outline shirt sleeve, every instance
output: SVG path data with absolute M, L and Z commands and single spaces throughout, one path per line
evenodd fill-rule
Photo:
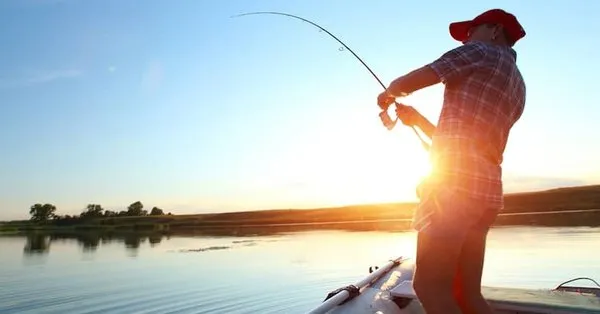
M 445 53 L 436 60 L 429 64 L 429 67 L 434 70 L 442 82 L 445 83 L 452 81 L 453 79 L 467 75 L 480 66 L 485 55 L 485 51 L 483 46 L 477 43 L 468 43 L 451 50 Z

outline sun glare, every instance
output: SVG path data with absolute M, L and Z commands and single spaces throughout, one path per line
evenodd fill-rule
M 423 149 L 418 139 L 412 130 L 399 122 L 393 130 L 388 131 L 378 121 L 364 126 L 336 126 L 345 136 L 339 136 L 345 140 L 338 141 L 336 150 L 330 149 L 329 155 L 314 166 L 319 174 L 329 174 L 330 186 L 327 190 L 331 192 L 330 197 L 333 203 L 343 204 L 416 201 L 416 186 L 430 173 L 430 168 L 428 152 Z M 441 89 L 418 93 L 405 99 L 406 103 L 412 105 L 428 117 L 435 123 L 436 109 L 441 108 Z M 318 169 L 334 163 L 338 164 L 333 170 Z M 360 119 L 364 120 L 364 111 L 356 114 L 361 115 Z M 390 116 L 393 116 L 393 110 L 390 110 Z M 423 133 L 422 137 L 429 141 Z M 323 146 L 321 150 L 329 150 Z
M 392 131 L 387 130 L 377 123 L 369 122 L 358 126 L 352 123 L 338 122 L 334 125 L 330 125 L 328 132 L 312 131 L 320 134 L 307 134 L 307 138 L 317 138 L 321 140 L 299 145 L 296 152 L 288 152 L 286 156 L 271 164 L 269 180 L 279 188 L 278 197 L 287 197 L 292 204 L 313 203 L 334 205 L 416 201 L 416 187 L 429 171 L 428 154 L 422 147 L 412 130 L 400 124 Z M 364 116 L 355 121 L 365 121 Z M 375 112 L 373 117 L 378 119 Z
M 299 137 L 295 137 L 290 145 L 276 156 L 272 156 L 267 168 L 261 169 L 253 182 L 248 196 L 253 204 L 266 204 L 270 207 L 306 208 L 311 207 L 398 202 L 417 202 L 416 189 L 419 183 L 429 174 L 430 168 L 428 152 L 422 148 L 421 144 L 411 129 L 399 122 L 391 132 L 385 128 L 379 119 L 377 108 L 372 107 L 350 106 L 348 110 L 343 110 L 339 113 L 321 112 L 319 116 L 310 118 L 306 123 L 312 126 L 301 131 Z M 431 91 L 427 93 L 418 93 L 405 100 L 435 122 L 436 112 L 441 106 L 441 91 Z M 346 103 L 359 103 L 361 99 L 352 99 Z M 330 119 L 333 114 L 340 114 L 334 119 Z

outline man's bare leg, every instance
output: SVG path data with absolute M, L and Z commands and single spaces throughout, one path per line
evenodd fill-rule
M 463 239 L 460 237 L 444 237 L 432 236 L 426 233 L 418 233 L 417 245 L 416 267 L 413 282 L 413 287 L 418 298 L 427 314 L 461 314 L 461 310 L 453 296 L 453 283 L 460 258 Z
M 481 281 L 484 264 L 487 233 L 487 229 L 474 229 L 468 233 L 465 239 L 459 259 L 458 268 L 454 283 L 454 295 L 461 309 L 463 314 L 492 314 L 493 312 L 490 306 L 481 294 Z

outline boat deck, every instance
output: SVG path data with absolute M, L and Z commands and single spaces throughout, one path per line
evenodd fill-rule
M 412 282 L 415 266 L 413 259 L 399 259 L 392 260 L 382 268 L 371 273 L 352 287 L 362 287 L 359 293 L 352 297 L 348 298 L 353 290 L 337 290 L 346 292 L 347 300 L 330 302 L 333 298 L 326 300 L 309 314 L 360 314 L 369 313 L 392 314 L 421 314 L 425 313 L 414 291 Z M 495 287 L 484 286 L 481 291 L 497 314 L 600 314 L 600 288 L 590 288 L 564 285 L 570 282 L 584 278 L 575 278 L 560 285 L 555 289 L 536 290 L 530 289 Z
M 502 288 L 484 287 L 482 291 L 485 298 L 498 309 L 502 310 L 522 313 L 523 312 L 555 314 L 572 313 L 600 313 L 600 299 L 594 295 L 572 292 L 552 290 L 530 290 L 510 288 Z
M 482 293 L 492 306 L 499 313 L 540 314 L 583 314 L 600 313 L 600 298 L 593 294 L 564 291 L 550 290 L 534 290 L 510 288 L 483 287 Z M 412 286 L 412 281 L 406 280 L 390 290 L 391 296 L 412 299 L 417 299 Z M 413 313 L 414 309 L 409 312 Z

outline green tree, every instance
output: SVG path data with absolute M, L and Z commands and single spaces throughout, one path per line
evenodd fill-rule
M 143 205 L 140 201 L 136 201 L 128 206 L 127 215 L 130 216 L 142 216 L 147 215 L 147 211 L 143 210 Z
M 98 218 L 103 216 L 104 214 L 104 210 L 101 205 L 97 204 L 89 204 L 86 206 L 86 210 L 82 212 L 81 217 L 82 218 Z
M 164 211 L 161 209 L 157 207 L 153 207 L 150 213 L 150 215 L 164 215 Z
M 44 204 L 37 203 L 31 206 L 29 212 L 31 216 L 30 220 L 37 222 L 46 222 L 51 219 L 53 219 L 56 215 L 55 213 L 57 208 L 53 205 L 48 203 Z

